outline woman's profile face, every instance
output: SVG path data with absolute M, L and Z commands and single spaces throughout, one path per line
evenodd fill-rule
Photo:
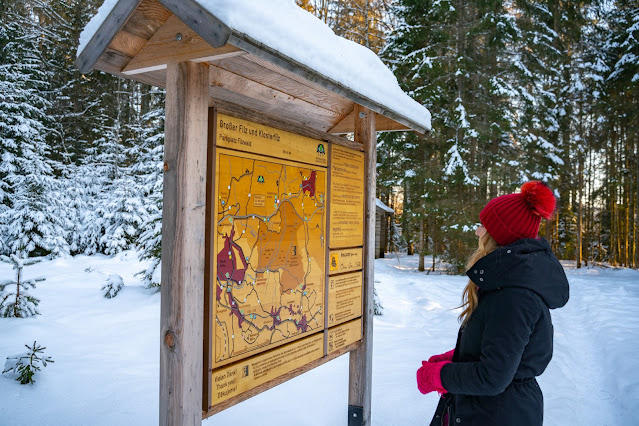
M 480 238 L 486 233 L 486 228 L 482 225 L 480 224 L 475 231 L 475 235 Z

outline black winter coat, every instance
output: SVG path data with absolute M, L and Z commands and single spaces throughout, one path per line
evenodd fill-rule
M 452 364 L 445 365 L 441 371 L 442 386 L 449 392 L 441 398 L 431 426 L 443 425 L 444 412 L 448 410 L 449 426 L 489 425 L 494 426 L 537 426 L 543 423 L 543 396 L 535 377 L 542 374 L 552 357 L 553 347 L 553 328 L 549 310 L 565 306 L 569 297 L 569 285 L 563 269 L 545 239 L 522 239 L 508 246 L 501 247 L 478 261 L 466 274 L 479 286 L 479 303 L 467 323 L 459 331 Z

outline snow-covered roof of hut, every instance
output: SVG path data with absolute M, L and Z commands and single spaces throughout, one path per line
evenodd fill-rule
M 388 206 L 379 199 L 376 199 L 376 206 L 381 209 L 387 212 L 388 213 L 394 213 L 394 210 L 390 207 Z
M 336 134 L 352 132 L 354 124 L 354 103 L 359 104 L 377 113 L 377 131 L 413 130 L 424 135 L 430 134 L 431 118 L 429 111 L 402 91 L 394 75 L 371 50 L 338 36 L 324 22 L 297 6 L 293 0 L 106 0 L 81 34 L 76 64 L 83 73 L 93 68 L 158 86 L 164 87 L 167 63 L 184 61 L 209 62 L 211 66 L 211 97 L 261 110 L 260 105 L 280 103 L 267 109 L 276 117 L 281 116 L 325 132 Z

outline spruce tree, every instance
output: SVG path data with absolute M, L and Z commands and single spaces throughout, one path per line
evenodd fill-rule
M 3 2 L 0 11 L 0 153 L 0 194 L 6 207 L 0 213 L 0 233 L 5 253 L 26 254 L 58 254 L 66 252 L 68 248 L 65 238 L 65 218 L 59 214 L 61 206 L 58 184 L 54 176 L 53 162 L 48 158 L 50 151 L 45 139 L 53 119 L 47 113 L 49 104 L 43 95 L 49 88 L 48 80 L 51 75 L 44 70 L 37 44 L 38 35 L 27 4 L 19 2 L 9 9 Z

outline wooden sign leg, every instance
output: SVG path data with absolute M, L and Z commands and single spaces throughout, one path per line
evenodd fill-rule
M 202 369 L 203 307 L 206 191 L 208 87 L 208 64 L 184 63 L 168 64 L 166 88 L 165 157 L 163 221 L 162 233 L 161 311 L 160 388 L 160 408 L 159 419 L 161 425 L 200 425 L 202 417 Z
M 372 350 L 373 346 L 374 285 L 374 269 L 376 193 L 376 143 L 375 116 L 373 112 L 356 104 L 355 111 L 355 141 L 363 144 L 365 151 L 365 224 L 363 266 L 364 275 L 362 320 L 363 326 L 363 340 L 361 345 L 355 350 L 350 353 L 349 370 L 349 399 L 348 426 L 370 425 L 371 419 Z

